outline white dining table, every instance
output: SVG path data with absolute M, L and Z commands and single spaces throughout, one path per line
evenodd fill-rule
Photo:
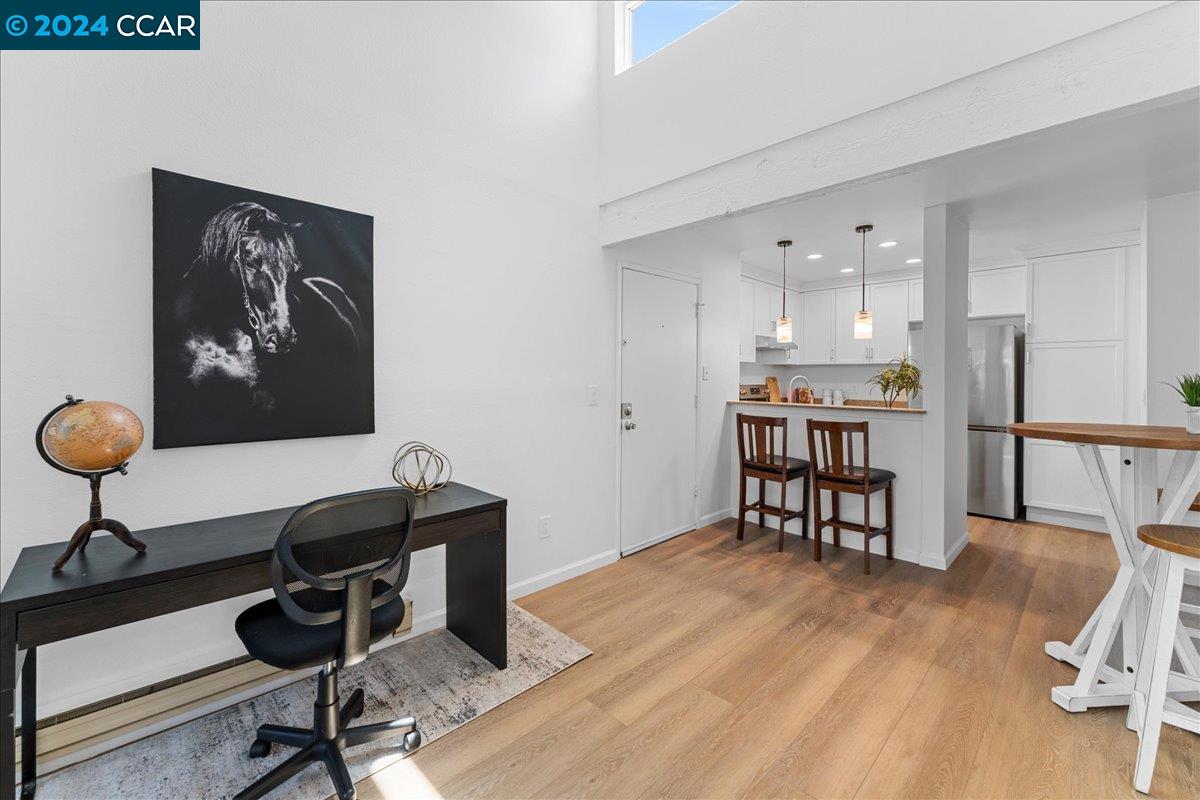
M 1052 701 L 1069 712 L 1080 712 L 1092 707 L 1130 705 L 1138 658 L 1147 621 L 1158 552 L 1137 540 L 1137 526 L 1149 523 L 1180 524 L 1200 489 L 1200 435 L 1188 435 L 1183 427 L 1041 422 L 1010 424 L 1009 432 L 1022 437 L 1067 442 L 1075 446 L 1097 496 L 1120 565 L 1112 585 L 1072 642 L 1053 641 L 1045 643 L 1045 653 L 1078 669 L 1075 683 L 1051 688 Z M 1164 721 L 1200 733 L 1200 715 L 1182 703 L 1200 700 L 1200 656 L 1192 634 L 1180 619 L 1176 626 L 1174 652 L 1180 670 L 1170 673 Z M 1120 490 L 1116 489 L 1100 452 L 1103 446 L 1120 448 Z M 1173 452 L 1160 497 L 1158 460 L 1160 450 Z M 1185 603 L 1184 612 L 1200 615 L 1200 605 Z M 1120 631 L 1121 653 L 1112 654 Z M 1194 583 L 1197 573 L 1189 573 Z

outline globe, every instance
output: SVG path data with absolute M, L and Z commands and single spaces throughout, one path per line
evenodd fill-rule
M 126 462 L 136 453 L 143 441 L 144 429 L 140 418 L 129 409 L 116 403 L 107 401 L 83 401 L 61 409 L 46 423 L 43 434 L 43 444 L 48 455 L 61 465 L 81 472 L 98 472 L 114 468 Z

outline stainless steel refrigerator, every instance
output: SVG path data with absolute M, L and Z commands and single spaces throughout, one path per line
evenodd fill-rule
M 1008 519 L 1018 518 L 1021 505 L 1021 449 L 1016 438 L 1007 432 L 1007 425 L 1022 420 L 1023 370 L 1023 332 L 1013 324 L 980 323 L 968 324 L 968 414 L 968 513 Z M 910 352 L 919 365 L 923 352 L 923 331 L 913 329 L 910 333 Z

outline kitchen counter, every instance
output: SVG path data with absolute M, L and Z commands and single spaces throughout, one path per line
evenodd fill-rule
M 736 440 L 736 413 L 783 417 L 787 420 L 787 456 L 810 460 L 806 423 L 808 419 L 868 421 L 870 437 L 870 466 L 894 471 L 897 477 L 893 485 L 894 554 L 897 559 L 942 569 L 946 568 L 945 556 L 938 541 L 924 542 L 922 448 L 925 410 L 867 405 L 834 406 L 821 404 L 775 403 L 760 401 L 729 401 L 724 435 L 728 436 L 732 474 L 731 497 L 737 503 L 739 469 Z M 841 516 L 849 521 L 862 522 L 862 498 L 844 494 L 840 499 Z M 812 544 L 796 535 L 787 537 L 786 549 L 799 551 L 811 558 Z M 877 523 L 883 519 L 884 494 L 880 492 L 871 496 L 871 519 Z M 862 551 L 861 533 L 844 530 L 841 535 L 843 547 Z M 766 516 L 766 535 L 748 525 L 746 537 L 773 536 L 779 523 L 775 517 Z M 788 486 L 788 507 L 794 509 L 799 507 L 800 484 L 797 480 Z M 753 502 L 758 497 L 758 480 L 747 480 L 747 500 Z M 768 483 L 766 487 L 768 504 L 778 503 L 778 484 Z M 885 543 L 881 536 L 872 541 L 872 553 L 882 557 Z M 800 519 L 793 519 L 786 524 L 785 531 L 799 535 Z M 824 531 L 827 556 L 833 550 L 831 528 Z M 830 496 L 825 491 L 822 503 L 825 516 L 829 516 L 831 508 Z M 855 451 L 861 459 L 860 437 L 856 436 Z M 747 515 L 747 522 L 757 523 L 757 513 Z
M 821 403 L 796 403 L 761 401 L 732 400 L 727 403 L 733 405 L 779 407 L 797 410 L 834 411 L 832 412 L 851 411 L 856 413 L 869 412 L 879 412 L 891 414 L 901 414 L 920 415 L 925 414 L 925 410 L 921 408 L 914 408 L 900 407 L 888 408 L 882 405 L 859 403 L 852 400 L 847 400 L 845 405 L 841 406 L 828 405 Z

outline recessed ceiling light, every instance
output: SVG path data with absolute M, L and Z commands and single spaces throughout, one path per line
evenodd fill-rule
M 851 273 L 855 271 L 854 268 L 848 267 L 844 268 L 843 268 L 839 271 L 842 273 Z
M 896 246 L 899 243 L 895 241 L 884 241 L 879 244 L 879 247 L 884 248 L 888 248 Z
M 910 264 L 922 263 L 922 258 L 908 258 L 905 263 Z
M 812 253 L 807 255 L 808 260 L 816 260 L 822 258 L 822 254 L 818 253 Z

